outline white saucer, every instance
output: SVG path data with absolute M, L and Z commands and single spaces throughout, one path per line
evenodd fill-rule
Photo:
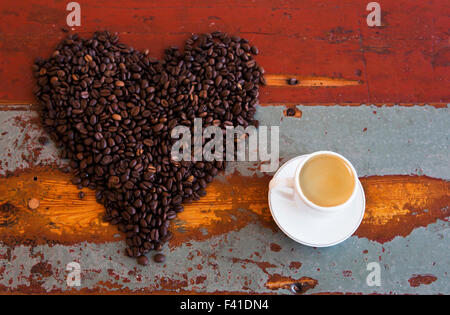
M 280 229 L 288 236 L 295 241 L 308 246 L 317 247 L 323 247 L 332 246 L 342 242 L 352 235 L 359 226 L 363 218 L 365 210 L 365 195 L 360 181 L 358 180 L 359 189 L 355 199 L 346 208 L 335 213 L 321 213 L 309 207 L 298 198 L 295 201 L 285 197 L 280 189 L 270 189 L 268 195 L 269 205 L 272 216 Z M 292 177 L 295 171 L 300 159 L 304 159 L 307 155 L 303 155 L 290 160 L 283 165 L 276 173 L 273 177 Z

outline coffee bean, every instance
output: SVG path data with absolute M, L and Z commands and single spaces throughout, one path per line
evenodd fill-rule
M 134 116 L 133 117 L 138 115 L 140 111 L 140 107 L 138 106 L 134 106 L 131 110 L 130 114 L 132 115 L 130 116 Z
M 84 198 L 85 194 L 83 191 L 80 191 L 78 195 L 79 198 L 82 199 Z
M 145 145 L 150 147 L 153 146 L 154 143 L 152 139 L 145 139 L 143 142 Z
M 108 155 L 107 155 L 103 157 L 101 161 L 101 164 L 106 165 L 110 164 L 112 161 L 112 157 Z
M 154 258 L 153 256 L 155 262 L 160 263 L 164 262 L 165 260 L 165 255 L 161 254 L 156 254 L 155 256 L 154 254 Z
M 119 177 L 115 176 L 110 176 L 108 182 L 109 186 L 113 187 L 113 186 L 117 185 L 120 181 Z
M 172 219 L 176 218 L 177 215 L 175 211 L 169 211 L 167 214 L 167 218 L 168 220 L 172 220 Z
M 149 260 L 148 259 L 146 256 L 140 256 L 137 260 L 138 264 L 145 266 L 148 265 Z
M 164 128 L 164 124 L 160 123 L 158 124 L 154 126 L 153 125 L 153 130 L 154 132 L 158 132 Z
M 148 264 L 148 259 L 143 255 L 151 250 L 159 251 L 170 237 L 169 224 L 183 209 L 183 203 L 193 202 L 206 194 L 206 187 L 220 171 L 224 170 L 226 164 L 220 161 L 208 162 L 172 161 L 171 156 L 172 139 L 170 131 L 177 126 L 193 127 L 194 118 L 201 118 L 204 126 L 241 126 L 258 125 L 254 117 L 259 85 L 265 83 L 263 70 L 252 57 L 260 52 L 246 40 L 219 32 L 212 34 L 194 35 L 187 40 L 183 50 L 172 48 L 167 49 L 162 62 L 119 42 L 117 35 L 105 31 L 95 33 L 91 39 L 82 39 L 76 34 L 71 34 L 58 45 L 50 59 L 37 59 L 33 68 L 37 82 L 35 93 L 41 104 L 41 116 L 44 127 L 63 150 L 61 156 L 70 160 L 70 166 L 74 173 L 73 184 L 80 188 L 87 187 L 95 190 L 96 200 L 105 206 L 104 220 L 118 226 L 118 230 L 126 234 L 126 256 L 137 258 L 140 264 Z M 155 261 L 164 261 L 165 255 L 159 254 L 154 257 Z
M 295 78 L 292 78 L 288 79 L 287 83 L 290 85 L 296 85 L 298 84 L 298 80 Z

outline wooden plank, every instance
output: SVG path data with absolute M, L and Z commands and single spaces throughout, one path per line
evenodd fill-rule
M 342 86 L 330 85 L 325 88 L 303 85 L 298 88 L 274 85 L 261 89 L 261 103 L 302 103 L 306 104 L 327 103 L 446 103 L 450 101 L 448 72 L 449 58 L 448 30 L 450 7 L 445 1 L 386 1 L 382 3 L 383 23 L 382 28 L 369 28 L 365 21 L 367 13 L 364 3 L 347 0 L 337 3 L 331 0 L 319 1 L 278 1 L 265 0 L 253 2 L 234 0 L 219 0 L 208 4 L 199 0 L 192 1 L 172 0 L 163 2 L 133 0 L 125 2 L 93 0 L 82 4 L 82 26 L 75 30 L 86 36 L 99 29 L 107 29 L 120 32 L 121 40 L 139 49 L 149 48 L 152 55 L 160 58 L 164 48 L 173 45 L 181 45 L 191 32 L 205 32 L 219 29 L 248 38 L 260 48 L 261 53 L 256 60 L 272 75 L 326 78 L 327 81 L 343 80 L 359 83 Z M 30 68 L 35 56 L 48 56 L 54 46 L 64 35 L 59 29 L 65 25 L 66 14 L 65 3 L 54 1 L 46 2 L 17 0 L 12 7 L 7 1 L 0 4 L 1 23 L 0 31 L 0 102 L 34 102 L 32 91 L 34 84 Z
M 187 2 L 183 0 L 151 1 L 128 0 L 124 2 L 93 0 L 82 4 L 82 27 L 75 30 L 88 37 L 96 29 L 107 29 L 120 32 L 121 40 L 139 49 L 149 48 L 152 55 L 160 58 L 164 48 L 173 45 L 181 45 L 191 32 L 206 32 L 218 29 L 248 38 L 261 50 L 257 60 L 266 69 L 268 86 L 261 89 L 261 103 L 268 106 L 301 104 L 324 105 L 397 104 L 403 106 L 427 103 L 436 107 L 446 107 L 450 100 L 448 68 L 450 64 L 449 24 L 450 4 L 444 1 L 434 0 L 426 2 L 399 0 L 382 1 L 382 28 L 370 28 L 365 24 L 366 4 L 348 0 L 332 1 L 263 0 L 259 1 L 223 0 L 208 2 L 197 0 Z M 33 167 L 0 178 L 0 238 L 8 247 L 9 253 L 18 245 L 58 244 L 101 243 L 123 240 L 116 228 L 102 221 L 103 207 L 95 201 L 94 192 L 85 188 L 86 196 L 80 201 L 77 188 L 70 183 L 71 176 L 51 167 Z M 30 68 L 34 57 L 50 55 L 52 48 L 65 34 L 59 30 L 65 25 L 66 3 L 58 1 L 17 0 L 14 4 L 4 1 L 0 3 L 0 110 L 37 110 L 32 92 L 34 84 Z M 449 181 L 423 176 L 404 176 L 390 175 L 361 178 L 367 197 L 366 215 L 355 236 L 383 244 L 399 236 L 406 237 L 417 227 L 425 227 L 438 220 L 449 221 Z M 233 175 L 226 178 L 217 178 L 208 188 L 206 197 L 188 206 L 171 227 L 174 236 L 169 245 L 173 248 L 193 240 L 205 240 L 216 235 L 228 236 L 227 232 L 239 230 L 254 222 L 277 231 L 267 204 L 267 188 L 270 177 L 247 177 Z M 286 289 L 296 281 L 311 289 L 318 284 L 316 279 L 298 275 L 292 277 L 265 270 L 277 266 L 268 260 L 259 262 L 235 256 L 231 263 L 259 267 L 268 280 L 252 273 L 252 278 L 266 280 L 264 287 L 273 290 Z M 16 288 L 19 293 L 43 293 L 47 290 L 35 276 L 59 271 L 44 260 L 33 266 L 28 285 Z M 92 287 L 73 292 L 108 293 L 117 289 L 122 293 L 137 293 L 107 277 Z M 183 289 L 188 281 L 172 280 L 170 273 L 159 279 L 158 294 Z M 411 287 L 436 281 L 437 277 L 417 272 L 410 280 Z M 40 201 L 38 209 L 29 209 L 27 205 L 31 197 Z M 299 80 L 299 85 L 288 86 L 286 80 L 293 77 Z M 10 293 L 12 288 L 0 285 L 0 293 Z M 150 293 L 154 290 L 150 287 L 137 292 Z M 24 261 L 20 261 L 16 270 L 23 268 Z M 312 269 L 302 269 L 300 273 L 311 272 Z M 295 117 L 301 117 L 301 111 L 297 111 Z M 0 265 L 0 274 L 5 275 Z M 214 264 L 221 260 L 214 258 Z
M 450 94 L 450 79 L 448 75 L 450 63 L 450 43 L 448 39 L 449 35 L 450 15 L 450 3 L 445 1 L 433 0 L 424 5 L 411 3 L 408 5 L 402 1 L 389 1 L 381 3 L 383 12 L 382 19 L 382 28 L 370 28 L 361 26 L 361 48 L 364 53 L 366 68 L 366 79 L 369 83 L 369 97 L 372 102 L 395 102 L 401 99 L 409 101 L 420 98 L 424 95 L 431 93 L 437 97 L 433 101 L 448 102 Z M 404 97 L 407 90 L 410 96 Z
M 80 201 L 77 188 L 70 183 L 70 175 L 49 167 L 35 167 L 0 179 L 0 239 L 8 244 L 20 244 L 32 241 L 33 244 L 50 243 L 72 244 L 85 241 L 92 242 L 106 242 L 123 239 L 123 235 L 118 235 L 117 229 L 102 221 L 103 207 L 95 201 L 94 192 L 88 189 L 84 189 L 86 196 Z M 445 220 L 450 215 L 449 202 L 450 182 L 423 176 L 373 176 L 361 178 L 366 194 L 367 204 L 365 217 L 355 235 L 382 243 L 392 240 L 395 236 L 407 236 L 415 228 L 433 223 L 438 219 Z M 248 178 L 236 174 L 224 179 L 217 178 L 207 189 L 207 195 L 198 201 L 188 205 L 171 227 L 174 235 L 169 246 L 176 246 L 191 240 L 202 240 L 234 230 L 238 230 L 250 223 L 255 221 L 275 230 L 277 228 L 271 217 L 267 201 L 268 184 L 270 176 Z M 33 211 L 27 205 L 30 198 L 37 198 L 41 205 Z M 201 229 L 206 229 L 208 233 L 202 233 Z

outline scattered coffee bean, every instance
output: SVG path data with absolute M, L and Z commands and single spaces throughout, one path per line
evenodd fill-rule
M 148 265 L 149 261 L 147 257 L 143 255 L 141 256 L 137 259 L 138 264 L 145 266 Z
M 82 191 L 81 190 L 78 194 L 78 197 L 81 199 L 83 199 L 85 195 L 86 194 Z
M 159 251 L 170 237 L 169 224 L 183 209 L 183 204 L 197 200 L 206 194 L 205 188 L 219 172 L 225 168 L 225 163 L 220 161 L 207 162 L 171 161 L 171 130 L 179 125 L 193 127 L 194 118 L 201 118 L 204 127 L 215 125 L 220 127 L 257 125 L 254 115 L 258 101 L 259 85 L 264 83 L 263 70 L 252 57 L 259 51 L 246 40 L 219 32 L 212 34 L 194 35 L 187 40 L 183 50 L 172 47 L 166 50 L 161 62 L 118 41 L 118 35 L 106 31 L 95 33 L 92 38 L 82 39 L 76 34 L 71 34 L 59 44 L 49 59 L 37 59 L 33 68 L 37 81 L 36 97 L 40 100 L 42 122 L 50 136 L 62 150 L 61 156 L 70 160 L 70 167 L 75 174 L 71 182 L 79 188 L 88 187 L 95 190 L 96 200 L 105 206 L 104 220 L 118 226 L 119 230 L 126 234 L 126 256 L 138 258 L 140 263 L 148 263 L 144 255 L 152 250 Z M 165 255 L 157 254 L 153 259 L 158 262 L 164 261 Z
M 165 255 L 159 253 L 159 254 L 154 255 L 154 257 L 153 257 L 155 262 L 160 263 L 164 262 L 165 260 Z

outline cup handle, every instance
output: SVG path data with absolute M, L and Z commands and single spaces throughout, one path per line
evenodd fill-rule
M 295 188 L 294 178 L 274 178 L 270 181 L 269 185 L 269 189 L 276 189 L 280 190 L 281 194 L 288 199 L 293 200 L 294 200 Z M 289 193 L 286 191 L 281 190 L 287 188 L 291 191 Z

